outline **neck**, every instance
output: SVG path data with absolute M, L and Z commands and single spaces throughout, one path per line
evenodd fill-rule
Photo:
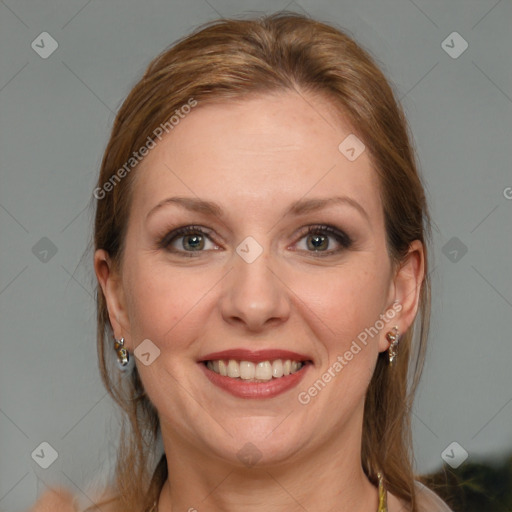
M 158 512 L 190 511 L 206 512 L 222 510 L 228 512 L 239 511 L 242 507 L 245 512 L 270 512 L 314 510 L 320 512 L 335 510 L 341 512 L 378 511 L 378 491 L 367 478 L 361 466 L 360 449 L 361 444 L 360 429 L 349 428 L 337 432 L 336 438 L 307 450 L 303 450 L 290 461 L 262 466 L 243 467 L 209 456 L 184 442 L 164 434 L 164 445 L 167 457 L 168 477 L 160 496 Z M 350 436 L 348 430 L 358 433 Z

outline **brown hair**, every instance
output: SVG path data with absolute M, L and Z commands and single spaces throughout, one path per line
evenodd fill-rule
M 97 187 L 102 188 L 146 141 L 155 139 L 155 130 L 192 98 L 200 105 L 210 101 L 227 101 L 254 93 L 282 91 L 309 92 L 324 97 L 342 114 L 368 149 L 379 177 L 389 255 L 394 265 L 401 265 L 412 241 L 420 240 L 425 246 L 425 276 L 420 293 L 419 314 L 419 331 L 414 351 L 412 346 L 413 326 L 402 337 L 397 365 L 391 369 L 387 365 L 385 352 L 380 354 L 366 397 L 361 452 L 363 470 L 372 482 L 377 483 L 377 469 L 383 472 L 386 489 L 410 503 L 413 511 L 417 512 L 412 461 L 410 407 L 423 365 L 430 313 L 430 287 L 426 244 L 430 237 L 430 221 L 423 187 L 417 171 L 405 118 L 386 79 L 367 52 L 339 29 L 295 13 L 281 13 L 254 19 L 220 19 L 203 25 L 154 59 L 140 80 L 131 91 L 118 112 L 104 155 Z M 118 494 L 119 506 L 123 511 L 148 510 L 157 499 L 167 475 L 165 455 L 156 446 L 160 432 L 157 412 L 145 394 L 136 368 L 126 376 L 113 369 L 115 354 L 112 347 L 112 334 L 104 295 L 99 285 L 97 291 L 97 339 L 100 369 L 105 386 L 125 413 L 116 468 L 114 487 Z M 133 189 L 134 170 L 116 182 L 96 204 L 94 247 L 107 250 L 116 268 L 120 269 Z M 409 360 L 416 362 L 409 371 Z

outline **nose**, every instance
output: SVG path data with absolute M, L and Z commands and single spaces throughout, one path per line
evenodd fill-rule
M 259 333 L 271 325 L 275 327 L 286 321 L 289 316 L 290 305 L 289 298 L 290 292 L 272 261 L 268 249 L 264 249 L 258 258 L 250 263 L 236 253 L 233 256 L 233 267 L 224 280 L 222 294 L 220 301 L 220 308 L 223 319 L 230 324 L 241 326 L 246 330 Z

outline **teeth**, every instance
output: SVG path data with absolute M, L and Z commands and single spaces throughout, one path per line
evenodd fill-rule
M 237 361 L 232 359 L 226 362 L 225 360 L 207 361 L 207 367 L 211 370 L 223 376 L 227 376 L 233 378 L 239 378 L 243 380 L 250 380 L 269 381 L 273 378 L 278 378 L 289 375 L 298 371 L 305 365 L 302 362 L 278 359 L 273 361 L 262 361 L 256 364 L 249 361 Z
M 271 380 L 272 378 L 272 366 L 270 362 L 268 361 L 264 361 L 266 362 L 259 362 L 256 367 L 255 370 L 255 378 L 259 380 Z
M 219 373 L 223 376 L 227 376 L 228 374 L 227 367 L 226 363 L 222 360 L 219 360 Z
M 241 361 L 239 365 L 240 369 L 240 378 L 244 380 L 247 380 L 254 379 L 255 373 L 255 366 L 253 362 L 243 361 Z
M 232 378 L 236 378 L 240 377 L 240 365 L 234 360 L 229 360 L 227 368 L 227 376 Z
M 274 378 L 278 378 L 283 376 L 284 375 L 283 370 L 283 365 L 282 361 L 280 359 L 276 360 L 272 363 L 272 375 Z

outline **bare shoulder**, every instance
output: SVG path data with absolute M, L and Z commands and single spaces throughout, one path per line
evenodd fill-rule
M 41 495 L 33 506 L 28 512 L 82 512 L 92 505 L 89 498 L 85 500 L 79 496 L 75 496 L 68 490 L 61 488 L 55 488 L 48 490 Z M 116 502 L 113 498 L 114 494 L 107 490 L 101 492 L 91 492 L 87 494 L 98 504 L 101 502 L 101 508 L 102 512 L 119 512 L 116 506 Z
M 75 508 L 74 497 L 69 491 L 61 488 L 57 488 L 53 489 L 50 489 L 44 492 L 39 498 L 34 505 L 28 512 L 75 512 L 79 509 Z

